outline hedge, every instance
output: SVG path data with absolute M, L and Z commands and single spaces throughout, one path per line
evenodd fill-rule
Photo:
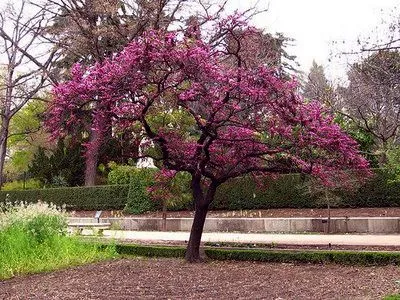
M 292 174 L 288 175 L 284 175 L 275 180 L 269 179 L 263 187 L 259 188 L 256 183 L 251 177 L 237 178 L 229 181 L 220 186 L 217 190 L 214 201 L 210 207 L 214 209 L 227 209 L 232 210 L 251 209 L 292 208 L 325 208 L 327 205 L 325 198 L 308 192 L 308 183 L 307 178 L 297 174 Z M 356 191 L 339 191 L 334 193 L 335 199 L 330 200 L 331 207 L 396 207 L 400 206 L 400 182 L 392 182 L 392 175 L 383 169 L 373 169 L 375 175 L 371 178 Z
M 227 260 L 250 261 L 289 263 L 315 263 L 313 264 L 330 263 L 348 265 L 377 266 L 384 265 L 400 265 L 400 252 L 387 252 L 347 251 L 301 250 L 297 251 L 291 250 L 271 250 L 249 249 L 225 249 L 205 248 L 204 250 L 207 257 L 214 260 Z M 185 248 L 174 246 L 148 246 L 132 244 L 116 244 L 116 252 L 122 255 L 127 255 L 151 257 L 170 257 L 183 258 L 185 255 Z
M 305 186 L 305 180 L 300 174 L 292 174 L 290 175 L 284 175 L 275 179 L 266 179 L 262 182 L 263 186 L 259 187 L 252 177 L 247 177 L 232 179 L 218 187 L 214 201 L 211 205 L 212 209 L 229 210 L 256 209 L 283 208 L 299 208 L 316 207 L 321 205 L 316 198 L 307 193 Z
M 0 202 L 21 202 L 21 201 L 30 203 L 40 201 L 52 203 L 58 206 L 66 205 L 66 208 L 72 210 L 120 210 L 124 208 L 126 203 L 129 190 L 129 185 L 110 185 L 106 186 L 80 187 L 51 188 L 45 189 L 10 191 L 4 191 L 0 192 Z
M 205 252 L 208 258 L 219 260 L 229 260 L 252 261 L 270 262 L 289 263 L 312 263 L 316 264 L 327 263 L 331 263 L 347 265 L 361 265 L 365 266 L 388 265 L 400 265 L 400 252 L 378 252 L 356 251 L 325 251 L 321 250 L 303 251 L 274 250 L 238 249 L 206 249 Z
M 154 181 L 152 177 L 156 171 L 151 169 L 136 169 L 130 176 L 131 184 L 88 187 L 58 188 L 34 190 L 8 191 L 0 191 L 0 202 L 5 201 L 7 195 L 9 201 L 21 201 L 34 202 L 38 200 L 54 203 L 58 205 L 66 204 L 68 209 L 83 210 L 119 210 L 123 209 L 127 212 L 138 214 L 150 211 L 161 209 L 161 204 L 152 200 L 148 194 L 147 189 Z M 309 193 L 306 178 L 298 174 L 283 175 L 275 180 L 267 179 L 262 188 L 258 187 L 256 182 L 250 177 L 232 179 L 219 187 L 210 208 L 218 210 L 266 209 L 277 208 L 320 208 L 328 206 L 325 199 Z M 334 201 L 330 203 L 331 207 L 400 207 L 400 183 L 391 181 L 391 175 L 384 170 L 375 170 L 375 176 L 367 181 L 361 188 L 354 192 L 336 192 Z M 167 207 L 168 211 L 192 209 L 191 193 L 189 184 L 190 178 L 188 174 L 183 173 L 176 176 L 171 184 L 173 190 L 174 198 L 167 201 Z
M 186 249 L 182 247 L 170 246 L 146 246 L 134 244 L 116 244 L 115 248 L 118 254 L 125 255 L 141 256 L 150 257 L 167 257 L 184 258 Z

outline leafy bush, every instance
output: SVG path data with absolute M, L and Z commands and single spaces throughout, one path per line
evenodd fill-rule
M 313 208 L 326 207 L 326 200 L 320 198 L 325 196 L 308 193 L 308 183 L 307 178 L 298 174 L 282 175 L 275 180 L 271 180 L 266 186 L 260 188 L 251 177 L 237 178 L 229 181 L 220 186 L 217 190 L 214 202 L 210 206 L 215 209 L 228 209 L 232 210 L 247 209 L 293 208 Z M 384 169 L 374 169 L 374 175 L 355 191 L 343 190 L 334 192 L 335 200 L 330 206 L 334 207 L 395 207 L 400 205 L 400 182 L 396 182 L 392 180 L 392 174 Z
M 159 201 L 152 199 L 148 191 L 148 188 L 154 185 L 154 177 L 158 171 L 158 169 L 140 168 L 124 165 L 121 166 L 113 165 L 108 177 L 108 183 L 123 184 L 129 181 L 129 191 L 126 204 L 124 211 L 133 214 L 141 214 L 150 211 L 161 209 L 161 204 Z M 170 191 L 174 196 L 168 199 L 167 200 L 167 210 L 181 210 L 190 208 L 192 198 L 190 188 L 190 175 L 185 172 L 179 172 L 174 177 L 170 185 Z
M 45 222 L 42 224 L 48 224 L 51 229 L 56 229 L 56 233 L 63 234 L 62 228 L 66 227 L 66 216 L 63 211 L 52 204 L 48 204 L 40 202 L 34 203 L 23 203 L 25 202 L 15 203 L 8 202 L 4 203 L 0 203 L 0 230 L 13 226 L 17 224 L 23 225 L 24 229 L 33 234 L 36 235 L 35 228 L 38 228 L 37 218 L 42 218 L 41 222 Z
M 192 193 L 190 187 L 191 175 L 186 172 L 178 172 L 172 180 L 170 192 L 174 196 L 167 200 L 167 207 L 169 211 L 173 211 L 186 210 L 193 209 L 192 198 Z
M 42 187 L 42 185 L 40 181 L 36 179 L 29 179 L 24 182 L 23 180 L 18 180 L 10 182 L 5 183 L 2 188 L 5 191 L 17 190 L 26 189 L 37 189 Z
M 160 208 L 160 203 L 152 200 L 147 190 L 150 186 L 154 184 L 154 176 L 157 170 L 155 169 L 145 169 L 135 169 L 130 176 L 130 182 L 126 205 L 124 209 L 125 212 L 135 214 L 139 214 L 147 212 L 156 210 Z
M 0 205 L 0 279 L 6 279 L 21 274 L 46 271 L 68 266 L 91 262 L 103 259 L 114 258 L 116 254 L 114 246 L 103 247 L 103 249 L 94 244 L 87 244 L 75 238 L 66 236 L 66 230 L 67 226 L 65 214 L 54 206 L 39 202 L 35 204 L 26 204 L 22 203 L 14 206 L 9 203 Z
M 396 207 L 400 205 L 400 182 L 392 181 L 392 174 L 384 169 L 374 169 L 374 176 L 371 178 L 354 193 L 344 192 L 339 193 L 339 195 L 342 199 L 342 206 L 347 207 Z
M 136 167 L 128 165 L 118 165 L 114 163 L 110 163 L 109 166 L 111 170 L 108 174 L 108 184 L 112 185 L 123 184 L 130 184 L 130 179 L 131 175 L 133 175 L 137 169 Z
M 392 294 L 394 295 L 389 295 L 384 297 L 383 300 L 400 300 L 400 294 Z

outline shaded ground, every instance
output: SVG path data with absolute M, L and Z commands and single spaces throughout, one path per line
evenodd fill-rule
M 206 217 L 251 217 L 255 218 L 262 217 L 266 218 L 283 217 L 327 217 L 328 213 L 328 209 L 294 209 L 287 208 L 283 209 L 252 210 L 234 211 L 210 211 Z M 331 217 L 400 217 L 400 208 L 394 207 L 387 208 L 349 208 L 331 209 Z M 190 211 L 179 211 L 177 212 L 167 212 L 167 218 L 193 217 L 194 213 Z M 126 216 L 133 216 L 124 213 L 121 211 L 103 211 L 101 217 L 108 217 L 113 216 L 117 217 Z M 70 212 L 70 216 L 95 217 L 95 211 L 78 211 L 74 212 Z M 152 212 L 141 215 L 132 215 L 136 217 L 162 217 L 162 212 Z
M 378 267 L 355 267 L 332 265 L 310 265 L 276 264 L 241 262 L 211 262 L 200 264 L 188 264 L 178 259 L 123 259 L 68 269 L 46 274 L 40 274 L 17 278 L 0 282 L 0 299 L 163 299 L 380 299 L 385 295 L 399 292 L 398 285 L 395 281 L 400 279 L 400 268 L 394 266 Z

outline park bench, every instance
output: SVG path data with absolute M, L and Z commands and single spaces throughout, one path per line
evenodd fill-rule
M 103 211 L 97 211 L 94 218 L 95 218 L 97 222 L 75 223 L 69 223 L 68 226 L 74 234 L 81 235 L 84 228 L 85 229 L 90 229 L 92 230 L 94 235 L 103 235 L 103 231 L 107 229 L 110 229 L 111 225 L 111 223 L 100 223 L 100 216 L 102 212 Z
M 111 225 L 111 223 L 70 223 L 69 222 L 68 227 L 72 229 L 72 233 L 74 233 L 78 235 L 82 234 L 83 229 L 91 229 L 95 235 L 102 235 L 104 230 L 109 229 L 110 229 Z

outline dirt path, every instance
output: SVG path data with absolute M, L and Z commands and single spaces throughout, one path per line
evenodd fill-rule
M 385 295 L 397 292 L 399 287 L 396 281 L 400 279 L 400 268 L 394 266 L 378 267 L 355 267 L 332 265 L 309 265 L 275 264 L 244 262 L 220 262 L 216 261 L 200 264 L 188 264 L 178 259 L 122 259 L 114 261 L 95 264 L 44 274 L 40 274 L 17 278 L 0 282 L 0 299 L 159 299 L 380 299 Z
M 225 218 L 236 217 L 248 217 L 257 218 L 261 217 L 265 218 L 288 217 L 328 217 L 328 209 L 293 209 L 287 208 L 285 209 L 250 210 L 234 211 L 209 211 L 207 217 L 220 217 Z M 400 217 L 400 208 L 394 207 L 388 208 L 349 208 L 331 209 L 331 215 L 333 217 Z M 129 215 L 119 211 L 103 211 L 101 217 L 109 217 L 113 216 L 118 217 L 124 216 L 145 217 L 162 217 L 162 212 L 155 212 L 139 215 Z M 189 211 L 178 211 L 176 212 L 167 212 L 167 218 L 193 217 L 193 212 Z M 70 216 L 85 217 L 94 217 L 96 212 L 94 211 L 77 211 L 75 212 L 70 212 Z

